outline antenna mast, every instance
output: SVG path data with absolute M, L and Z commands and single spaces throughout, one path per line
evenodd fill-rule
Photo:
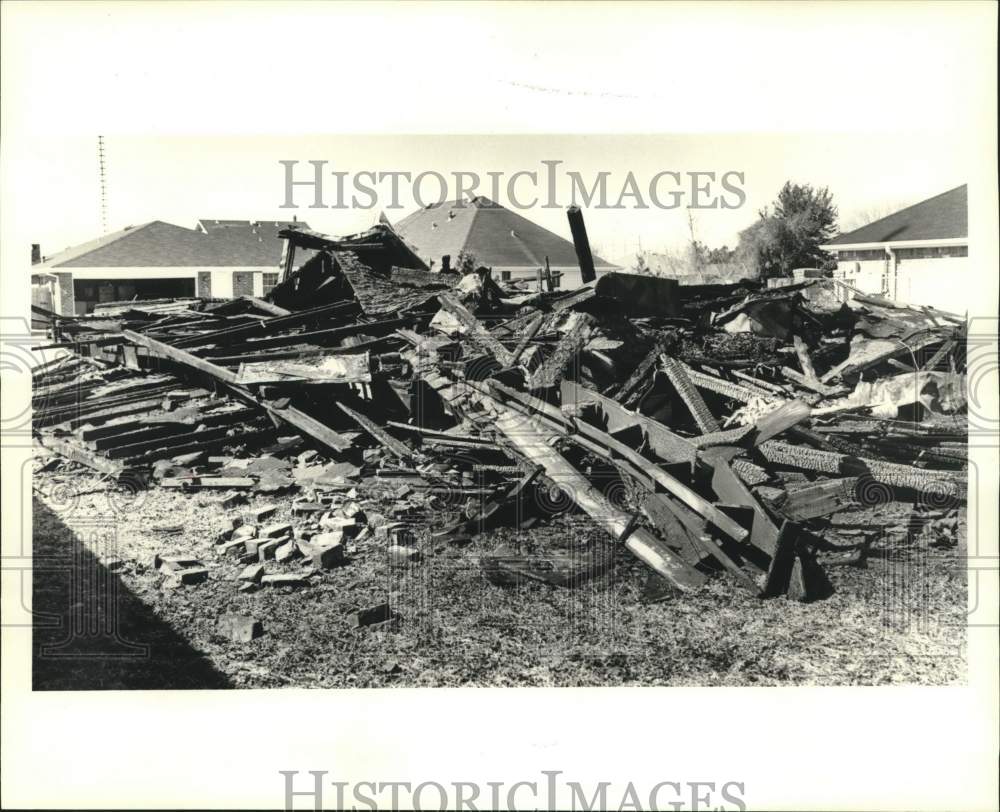
M 99 186 L 100 201 L 100 213 L 102 233 L 108 233 L 107 202 L 106 172 L 104 140 L 102 135 L 98 135 Z

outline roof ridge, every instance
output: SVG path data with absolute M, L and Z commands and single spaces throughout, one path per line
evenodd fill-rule
M 965 183 L 940 193 L 916 202 L 870 222 L 849 231 L 838 234 L 834 239 L 839 239 L 869 228 L 889 219 L 903 214 L 915 208 L 932 202 L 938 199 L 954 193 L 964 188 L 967 189 L 968 184 Z
M 38 268 L 53 268 L 63 263 L 81 258 L 99 249 L 117 242 L 126 236 L 130 236 L 154 224 L 163 221 L 151 220 L 136 226 L 127 226 L 117 231 L 74 246 L 70 246 L 45 259 L 39 264 L 32 266 L 33 271 Z

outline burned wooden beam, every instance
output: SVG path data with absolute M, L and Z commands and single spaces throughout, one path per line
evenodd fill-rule
M 757 433 L 754 444 L 759 445 L 777 435 L 809 418 L 811 409 L 809 405 L 800 400 L 793 400 L 782 403 L 776 408 L 763 415 L 754 422 Z
M 529 324 L 524 330 L 522 337 L 517 346 L 511 355 L 510 366 L 517 364 L 532 339 L 536 336 L 546 319 L 544 314 L 540 312 L 534 316 Z
M 946 495 L 961 497 L 964 489 L 959 487 L 967 484 L 965 474 L 960 472 L 923 469 L 901 464 L 828 452 L 802 446 L 794 446 L 772 440 L 762 444 L 759 449 L 764 458 L 774 465 L 843 476 L 859 476 L 868 475 L 877 482 L 919 491 L 931 490 Z
M 495 424 L 516 451 L 530 461 L 543 467 L 547 475 L 563 488 L 575 503 L 614 538 L 623 541 L 628 550 L 681 591 L 690 591 L 699 587 L 705 581 L 705 576 L 692 568 L 651 533 L 643 528 L 634 529 L 627 538 L 621 538 L 632 523 L 632 516 L 613 505 L 574 468 L 565 458 L 548 444 L 551 437 L 527 425 L 520 415 L 504 409 Z
M 660 357 L 661 366 L 690 412 L 700 430 L 704 434 L 718 432 L 721 427 L 687 374 L 685 369 L 680 362 L 664 353 Z
M 749 535 L 747 531 L 691 488 L 669 474 L 661 466 L 650 465 L 649 461 L 629 446 L 601 430 L 579 421 L 573 421 L 564 436 L 610 461 L 624 460 L 636 471 L 639 481 L 656 483 L 712 524 L 723 534 L 737 541 L 742 541 Z M 556 425 L 566 425 L 568 419 L 556 408 L 491 381 L 489 385 L 491 390 L 514 400 L 525 414 L 543 416 Z
M 581 209 L 577 206 L 571 206 L 566 209 L 573 243 L 581 273 L 581 279 L 584 285 L 596 280 L 596 274 L 593 257 Z
M 292 311 L 283 308 L 261 299 L 248 295 L 244 295 L 240 298 L 251 303 L 254 307 L 271 315 L 281 317 L 292 315 Z
M 497 360 L 504 367 L 513 367 L 513 356 L 482 324 L 453 294 L 442 293 L 437 296 L 442 308 L 457 319 L 467 332 L 468 337 L 480 346 Z
M 159 398 L 176 388 L 176 384 L 164 384 L 144 388 L 136 394 L 123 395 L 115 397 L 90 399 L 51 410 L 39 410 L 32 415 L 32 424 L 37 427 L 47 426 L 69 421 L 72 429 L 90 419 L 90 415 L 105 414 L 116 408 L 135 408 L 150 401 L 154 395 L 158 397 L 155 403 L 160 403 Z M 145 412 L 149 408 L 141 407 Z
M 407 316 L 370 322 L 363 322 L 301 333 L 292 333 L 250 341 L 243 344 L 225 346 L 203 351 L 200 356 L 215 362 L 218 356 L 228 356 L 240 353 L 250 353 L 277 347 L 286 347 L 299 344 L 327 345 L 333 342 L 359 335 L 368 335 L 379 337 L 393 332 L 398 328 L 412 325 L 425 320 L 425 316 Z
M 348 318 L 359 313 L 360 309 L 356 302 L 338 302 L 294 312 L 286 316 L 276 316 L 272 318 L 259 318 L 248 324 L 211 331 L 173 341 L 173 347 L 189 347 L 210 344 L 226 344 L 256 336 L 285 331 L 320 321 L 326 321 L 338 318 Z
M 224 383 L 233 384 L 237 378 L 231 371 L 196 356 L 186 351 L 136 332 L 125 329 L 122 334 L 129 340 L 140 346 L 144 347 L 156 356 L 171 360 L 198 371 Z
M 626 406 L 631 405 L 632 395 L 640 389 L 641 385 L 650 381 L 660 356 L 665 350 L 662 341 L 656 341 L 653 346 L 624 383 L 617 387 L 611 387 L 603 393 Z
M 326 447 L 336 452 L 343 452 L 349 450 L 353 444 L 334 430 L 320 421 L 297 408 L 290 405 L 278 406 L 265 401 L 262 406 L 272 417 L 293 427 L 303 434 L 311 438 Z
M 803 373 L 808 380 L 818 382 L 818 379 L 807 346 L 800 336 L 792 335 L 793 343 Z
M 692 369 L 685 364 L 685 369 L 695 386 L 743 403 L 748 403 L 757 398 L 769 396 L 769 393 L 738 384 Z
M 797 487 L 788 487 L 774 505 L 781 514 L 794 521 L 805 521 L 829 515 L 843 509 L 858 506 L 857 495 L 857 486 L 861 480 L 857 477 L 842 477 L 844 478 L 827 479 Z
M 558 385 L 564 374 L 567 366 L 576 356 L 587 342 L 591 330 L 592 318 L 586 314 L 576 314 L 576 321 L 563 336 L 550 356 L 531 374 L 528 385 L 533 390 L 550 388 Z
M 371 420 L 343 403 L 338 403 L 337 406 L 380 444 L 395 456 L 404 461 L 409 461 L 419 456 L 416 452 L 394 437 Z
M 104 474 L 117 477 L 124 472 L 125 467 L 122 463 L 111 460 L 90 451 L 70 441 L 48 436 L 42 436 L 39 440 L 43 446 L 72 461 L 90 468 Z
M 112 445 L 106 448 L 105 452 L 108 457 L 114 459 L 144 457 L 149 452 L 172 449 L 176 447 L 192 445 L 199 449 L 203 443 L 206 446 L 213 441 L 226 439 L 234 429 L 230 425 L 197 432 L 190 431 L 180 434 L 173 434 L 123 445 Z M 242 425 L 252 428 L 260 424 L 260 417 L 258 420 L 245 422 Z

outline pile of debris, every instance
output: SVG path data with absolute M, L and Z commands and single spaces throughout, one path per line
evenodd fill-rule
M 33 398 L 35 437 L 49 450 L 117 480 L 191 490 L 220 488 L 222 508 L 235 507 L 246 491 L 289 495 L 297 523 L 232 523 L 219 538 L 219 554 L 242 562 L 241 588 L 305 585 L 309 572 L 344 564 L 345 541 L 372 535 L 391 561 L 410 566 L 426 555 L 413 528 L 429 526 L 432 538 L 468 542 L 498 525 L 525 531 L 567 509 L 582 511 L 608 534 L 603 548 L 527 556 L 506 547 L 476 556 L 493 584 L 530 579 L 571 586 L 601 573 L 621 546 L 649 567 L 648 598 L 697 589 L 717 572 L 761 597 L 821 598 L 831 590 L 821 563 L 835 559 L 862 563 L 873 540 L 927 533 L 953 541 L 966 495 L 965 319 L 847 291 L 840 282 L 819 279 L 769 290 L 754 282 L 681 287 L 673 280 L 613 272 L 576 291 L 525 291 L 498 283 L 486 267 L 471 273 L 430 272 L 388 225 L 340 240 L 305 230 L 287 230 L 283 280 L 263 299 L 112 303 L 89 317 L 46 316 L 62 358 L 35 369 Z M 202 564 L 179 555 L 155 564 L 177 585 L 201 578 Z M 316 252 L 297 272 L 290 272 L 296 247 Z M 264 570 L 269 562 L 306 564 L 301 572 Z

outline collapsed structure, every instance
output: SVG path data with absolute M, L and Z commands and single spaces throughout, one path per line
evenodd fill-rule
M 235 504 L 244 490 L 288 494 L 301 521 L 295 526 L 228 528 L 220 537 L 220 555 L 234 556 L 247 568 L 244 587 L 308 584 L 309 572 L 343 563 L 343 542 L 353 534 L 376 533 L 392 558 L 416 567 L 435 539 L 460 540 L 495 585 L 531 579 L 568 587 L 596 576 L 624 549 L 648 567 L 650 601 L 698 588 L 716 574 L 762 597 L 821 598 L 831 590 L 822 565 L 832 557 L 860 563 L 875 539 L 927 533 L 953 540 L 966 496 L 965 321 L 951 314 L 859 294 L 845 304 L 834 280 L 818 279 L 771 290 L 753 282 L 679 287 L 675 281 L 613 272 L 576 291 L 536 291 L 503 284 L 485 266 L 472 273 L 433 272 L 389 225 L 381 224 L 359 235 L 336 239 L 303 228 L 286 230 L 281 281 L 265 298 L 192 299 L 100 304 L 89 317 L 65 318 L 36 309 L 65 355 L 34 370 L 34 429 L 44 448 L 120 482 L 188 489 L 219 489 L 222 508 Z M 500 526 L 524 531 L 575 508 L 606 532 L 605 542 L 525 553 L 516 546 L 476 545 L 482 534 Z M 169 580 L 194 584 L 202 568 L 181 558 L 160 562 Z M 296 271 L 293 257 L 304 249 L 312 254 Z M 405 498 L 416 491 L 424 496 L 418 509 Z M 379 610 L 368 621 L 392 619 Z

